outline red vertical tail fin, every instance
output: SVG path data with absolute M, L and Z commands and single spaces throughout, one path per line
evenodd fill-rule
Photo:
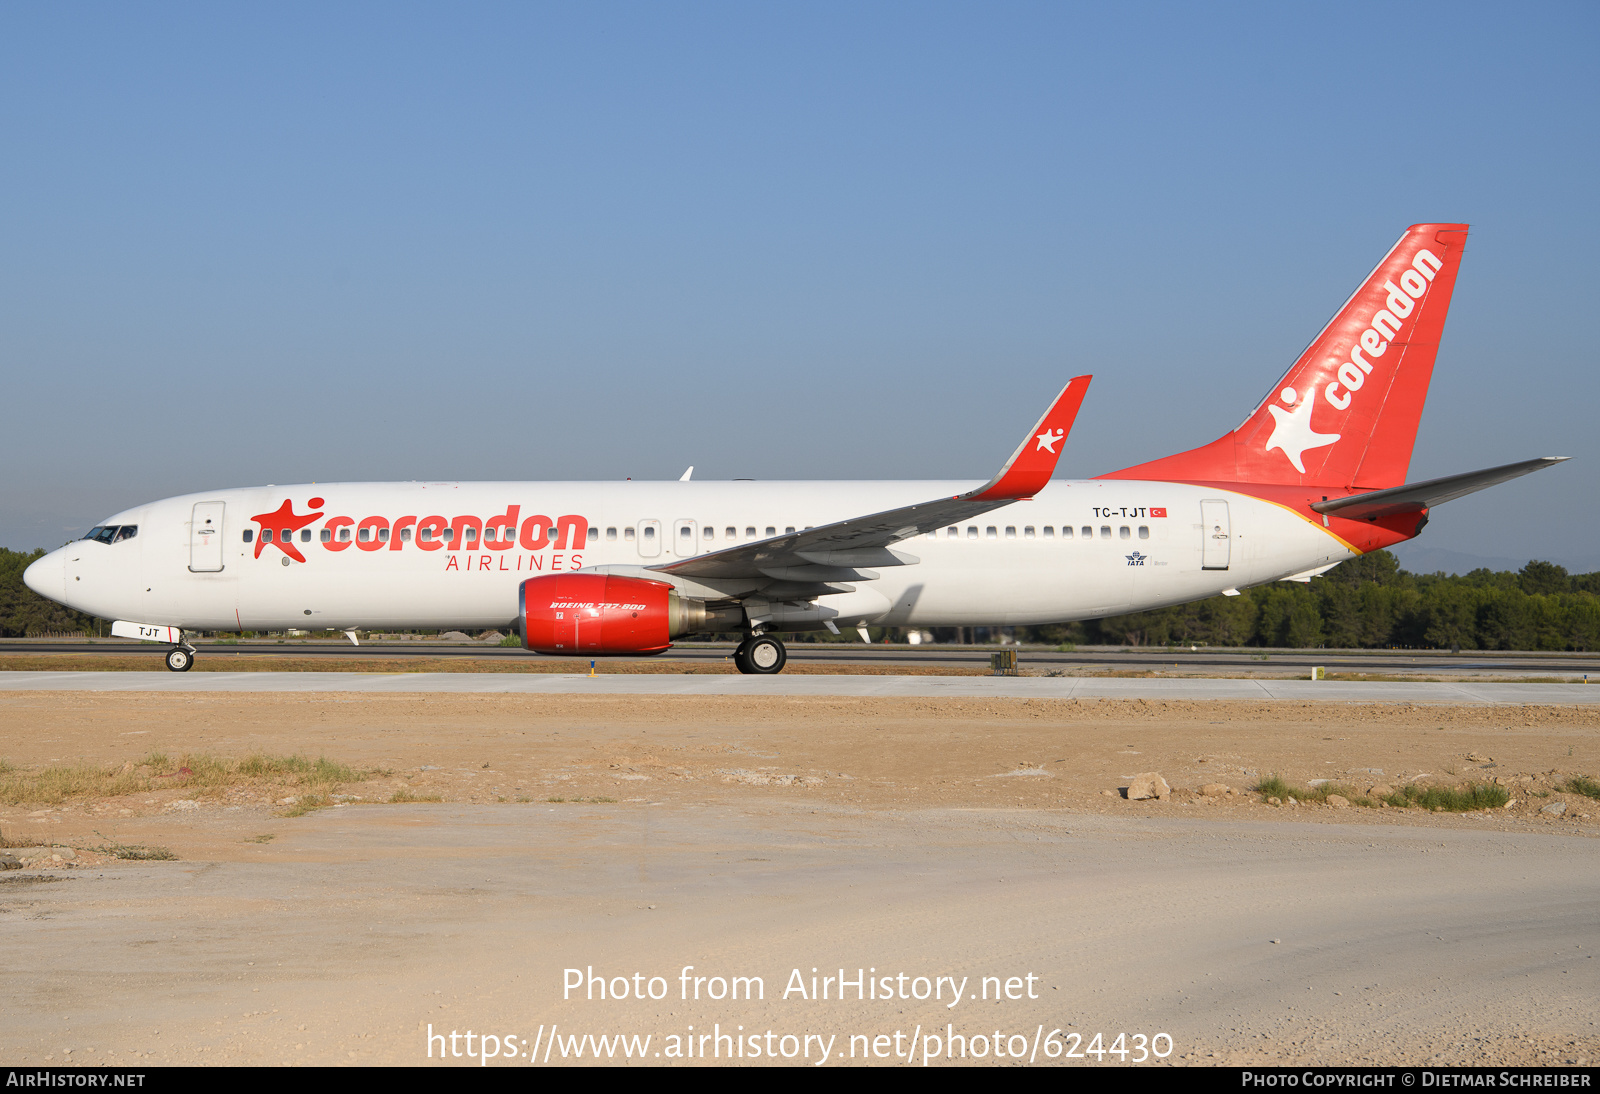
M 1209 445 L 1109 474 L 1104 478 L 1263 483 L 1378 489 L 1404 483 L 1468 229 L 1466 224 L 1420 224 L 1410 228 L 1240 427 Z

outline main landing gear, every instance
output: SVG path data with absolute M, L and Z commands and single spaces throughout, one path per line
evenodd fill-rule
M 735 665 L 742 674 L 777 674 L 784 668 L 787 658 L 786 648 L 780 640 L 770 635 L 757 635 L 746 638 L 735 651 L 733 658 Z
M 165 662 L 168 669 L 174 672 L 185 672 L 191 668 L 195 658 L 195 651 L 190 647 L 179 645 L 169 650 L 165 657 Z

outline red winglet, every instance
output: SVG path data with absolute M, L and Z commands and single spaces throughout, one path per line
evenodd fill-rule
M 1020 500 L 1030 498 L 1046 485 L 1052 476 L 1066 439 L 1072 428 L 1092 377 L 1084 374 L 1070 381 L 994 479 L 966 497 L 981 500 Z

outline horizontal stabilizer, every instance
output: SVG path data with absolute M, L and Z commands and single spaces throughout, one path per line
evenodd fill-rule
M 1565 461 L 1571 457 L 1544 457 L 1478 471 L 1313 503 L 1310 507 L 1317 512 L 1352 519 L 1368 519 L 1421 511 L 1509 480 Z

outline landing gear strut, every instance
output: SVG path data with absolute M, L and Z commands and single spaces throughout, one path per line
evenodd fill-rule
M 168 669 L 174 672 L 184 672 L 190 669 L 194 661 L 194 650 L 185 646 L 174 646 L 165 656 L 165 662 Z
M 735 665 L 742 674 L 777 674 L 784 668 L 787 658 L 786 648 L 780 640 L 770 635 L 757 635 L 745 639 L 736 650 L 733 656 Z

